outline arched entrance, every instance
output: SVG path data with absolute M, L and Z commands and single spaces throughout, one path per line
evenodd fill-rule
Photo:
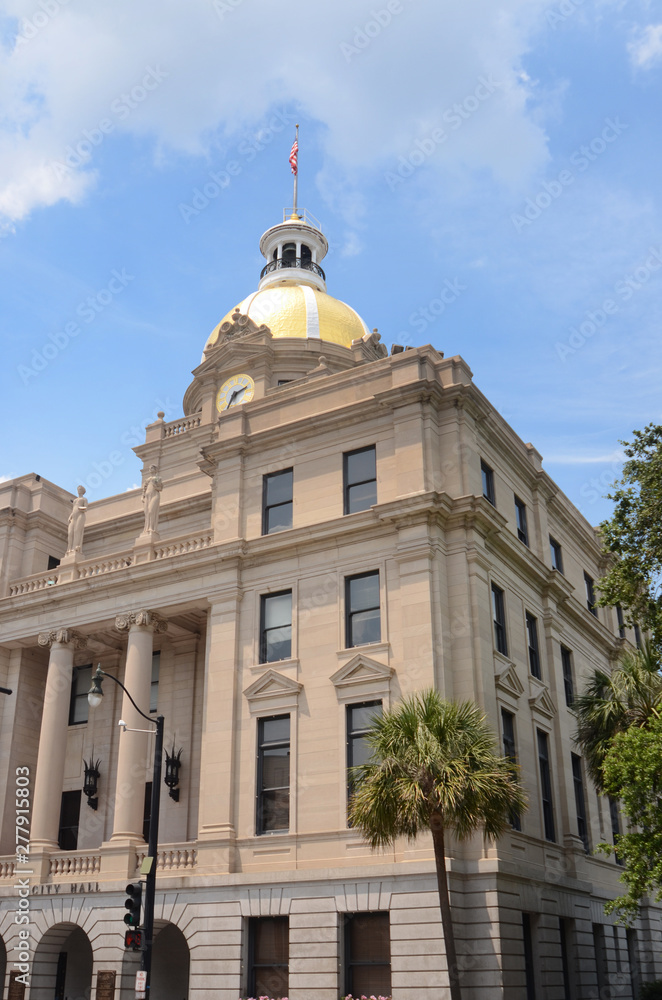
M 30 994 L 32 1000 L 89 1000 L 91 992 L 93 959 L 92 948 L 87 936 L 81 928 L 69 923 L 62 923 L 50 928 L 41 939 L 35 951 Z
M 151 993 L 155 1000 L 188 1000 L 190 959 L 188 944 L 181 930 L 174 924 L 156 921 L 152 960 Z M 126 952 L 122 963 L 121 1000 L 134 1000 L 135 973 L 140 967 L 140 955 L 136 952 Z

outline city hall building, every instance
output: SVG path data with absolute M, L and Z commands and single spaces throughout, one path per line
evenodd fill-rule
M 297 212 L 265 232 L 259 245 L 266 261 L 257 290 L 231 309 L 210 334 L 177 420 L 156 419 L 135 451 L 143 470 L 143 488 L 93 502 L 32 473 L 0 485 L 0 683 L 14 693 L 0 696 L 0 973 L 8 1000 L 130 1000 L 140 953 L 124 947 L 126 884 L 138 881 L 147 851 L 154 737 L 113 678 L 119 679 L 145 714 L 165 717 L 165 752 L 157 867 L 152 993 L 155 1000 L 229 1000 L 264 995 L 301 1000 L 335 1000 L 349 992 L 422 1000 L 447 996 L 448 979 L 430 838 L 372 852 L 348 822 L 349 767 L 363 759 L 370 718 L 416 691 L 434 686 L 445 698 L 474 701 L 484 710 L 505 753 L 519 760 L 530 807 L 494 845 L 480 837 L 450 847 L 450 888 L 465 1000 L 587 1000 L 592 997 L 635 998 L 640 983 L 662 976 L 660 908 L 648 903 L 628 930 L 604 915 L 603 903 L 619 893 L 618 861 L 591 853 L 622 824 L 618 804 L 595 794 L 574 743 L 573 697 L 594 668 L 611 669 L 634 636 L 610 609 L 595 608 L 593 586 L 605 569 L 596 533 L 543 470 L 539 452 L 518 437 L 473 383 L 468 363 L 427 346 L 388 349 L 352 308 L 328 294 L 322 265 L 328 243 L 314 219 Z M 100 706 L 92 708 L 86 698 L 98 663 L 106 674 Z

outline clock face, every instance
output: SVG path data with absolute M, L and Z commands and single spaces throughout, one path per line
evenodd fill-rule
M 218 411 L 223 411 L 242 403 L 248 402 L 254 398 L 255 385 L 253 380 L 248 374 L 238 374 L 227 379 L 223 384 L 219 390 L 216 399 L 216 404 Z

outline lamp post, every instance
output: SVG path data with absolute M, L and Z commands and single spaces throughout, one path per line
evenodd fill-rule
M 134 707 L 143 718 L 157 727 L 147 732 L 155 733 L 155 744 L 148 845 L 148 855 L 143 864 L 141 872 L 145 877 L 144 916 L 144 946 L 141 953 L 141 970 L 146 971 L 146 995 L 150 998 L 151 969 L 153 938 L 159 817 L 161 773 L 163 749 L 164 717 L 159 714 L 154 721 L 140 709 L 125 686 L 114 676 L 104 672 L 99 664 L 92 680 L 92 686 L 88 694 L 88 702 L 92 708 L 98 707 L 103 697 L 101 682 L 102 678 L 107 677 L 114 681 L 125 693 Z

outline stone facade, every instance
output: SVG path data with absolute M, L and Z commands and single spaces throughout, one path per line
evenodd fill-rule
M 610 668 L 633 635 L 620 636 L 615 612 L 587 605 L 586 576 L 597 580 L 603 568 L 595 532 L 546 474 L 534 446 L 522 442 L 475 386 L 467 364 L 427 346 L 388 353 L 375 332 L 346 341 L 272 335 L 269 327 L 236 311 L 219 328 L 186 394 L 182 419 L 148 425 L 145 443 L 135 449 L 146 479 L 158 472 L 162 485 L 157 527 L 147 531 L 141 489 L 88 504 L 82 549 L 65 557 L 73 494 L 32 474 L 0 485 L 0 682 L 15 692 L 1 700 L 0 932 L 6 953 L 3 997 L 22 996 L 14 964 L 26 949 L 17 917 L 21 897 L 29 900 L 29 1000 L 132 997 L 137 954 L 123 949 L 124 890 L 144 859 L 145 784 L 151 780 L 153 737 L 117 727 L 146 728 L 118 687 L 106 679 L 101 707 L 87 710 L 85 666 L 94 665 L 122 680 L 144 711 L 153 704 L 165 718 L 167 750 L 182 748 L 178 802 L 161 791 L 153 993 L 160 1000 L 237 1000 L 251 988 L 256 919 L 282 916 L 288 920 L 290 1000 L 336 1000 L 347 989 L 347 915 L 388 913 L 393 1000 L 428 1000 L 446 995 L 447 977 L 431 846 L 427 838 L 373 854 L 347 824 L 348 706 L 380 702 L 388 708 L 402 696 L 433 685 L 446 697 L 477 701 L 501 737 L 509 717 L 530 803 L 519 825 L 493 846 L 480 838 L 451 846 L 451 889 L 465 1000 L 583 1000 L 600 995 L 632 999 L 638 983 L 660 976 L 660 908 L 648 904 L 628 935 L 604 916 L 603 902 L 618 893 L 618 865 L 584 850 L 611 836 L 618 813 L 590 787 L 573 755 L 570 694 L 595 667 Z M 261 722 L 289 716 L 289 790 L 278 793 L 289 808 L 287 828 L 259 834 Z M 351 645 L 348 578 L 378 574 L 378 636 Z M 374 447 L 376 503 L 346 514 L 346 453 Z M 265 659 L 265 597 L 291 592 L 290 644 L 283 658 Z M 292 468 L 291 527 L 265 534 L 265 477 Z M 16 781 L 27 775 L 32 801 L 30 863 L 16 861 Z M 83 761 L 100 760 L 97 810 L 81 794 L 78 821 L 64 834 L 63 792 L 71 810 L 83 785 Z M 502 638 L 494 624 L 493 587 L 503 596 Z M 547 747 L 549 790 L 540 769 L 541 745 Z M 563 568 L 553 568 L 550 535 L 557 545 Z M 578 821 L 578 775 L 583 786 L 584 813 Z M 250 400 L 231 402 L 252 382 Z M 63 836 L 75 837 L 75 848 L 62 850 Z

